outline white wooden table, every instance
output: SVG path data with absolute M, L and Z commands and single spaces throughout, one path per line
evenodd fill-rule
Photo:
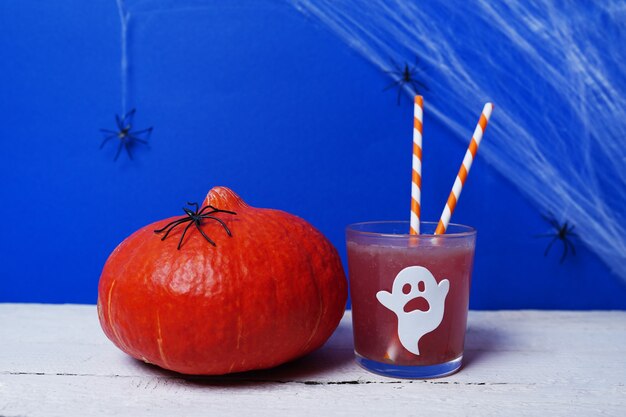
M 0 304 L 0 417 L 70 416 L 205 416 L 350 415 L 361 416 L 458 415 L 495 416 L 510 415 L 563 416 L 626 415 L 626 312 L 552 312 L 526 311 L 471 312 L 466 346 L 465 365 L 459 373 L 442 379 L 421 380 L 402 380 L 380 377 L 362 370 L 353 362 L 350 316 L 348 312 L 335 334 L 323 348 L 305 358 L 272 370 L 218 378 L 184 377 L 132 359 L 113 346 L 100 330 L 94 305 Z

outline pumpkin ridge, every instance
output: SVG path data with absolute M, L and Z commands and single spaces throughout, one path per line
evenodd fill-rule
M 169 368 L 168 362 L 165 357 L 163 346 L 163 342 L 162 331 L 161 327 L 160 314 L 159 310 L 157 310 L 156 315 L 157 340 L 158 349 L 161 360 L 164 366 Z
M 112 293 L 114 288 L 117 281 L 116 279 L 113 279 L 108 293 L 107 308 L 107 312 L 110 322 L 113 323 L 113 319 L 111 309 Z M 122 340 L 117 330 L 115 325 L 111 325 L 110 327 L 118 343 L 122 349 L 128 351 L 128 347 L 126 345 Z
M 318 303 L 318 314 L 315 325 L 308 339 L 302 348 L 302 351 L 305 352 L 308 350 L 310 344 L 316 335 L 320 325 L 323 311 L 322 303 L 322 298 L 318 283 L 317 283 L 313 269 L 310 260 L 308 263 L 310 273 L 309 275 L 316 291 Z

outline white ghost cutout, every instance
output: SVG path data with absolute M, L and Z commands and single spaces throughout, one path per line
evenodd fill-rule
M 422 266 L 411 266 L 400 271 L 394 280 L 391 293 L 387 291 L 380 291 L 375 295 L 381 304 L 396 314 L 398 321 L 398 333 L 399 339 L 404 348 L 415 355 L 420 355 L 418 343 L 421 337 L 437 328 L 443 320 L 445 300 L 449 290 L 449 281 L 445 279 L 438 283 L 430 271 Z M 406 312 L 405 307 L 408 302 L 422 296 L 428 303 L 429 307 L 427 311 L 417 310 Z M 424 288 L 421 292 L 419 287 Z M 410 285 L 410 290 L 407 290 Z

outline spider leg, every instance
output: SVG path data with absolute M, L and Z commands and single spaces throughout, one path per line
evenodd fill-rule
M 122 148 L 124 144 L 122 141 L 120 141 L 118 147 L 116 154 L 114 158 L 114 160 L 115 162 L 118 158 L 121 152 Z
M 107 133 L 115 135 L 119 134 L 119 132 L 117 131 L 115 131 L 107 129 L 100 129 L 99 128 L 100 132 Z
M 428 91 L 429 91 L 428 87 L 423 83 L 416 79 L 411 80 L 411 84 L 415 90 L 415 91 L 419 91 L 421 89 Z
M 107 141 L 108 143 L 108 141 L 116 136 L 116 134 L 113 134 L 106 137 L 105 137 L 100 146 L 100 148 L 101 150 Z
M 137 131 L 133 131 L 128 134 L 130 135 L 140 135 L 146 133 L 150 134 L 152 132 L 153 128 L 154 127 L 151 127 L 149 128 Z
M 179 251 L 181 246 L 186 233 L 192 224 L 194 224 L 194 222 L 190 222 L 185 228 L 179 241 L 177 248 Z
M 567 255 L 568 251 L 568 247 L 566 239 L 563 239 L 563 252 L 559 262 L 561 264 L 563 263 Z
M 136 109 L 132 108 L 129 112 L 124 115 L 122 122 L 124 127 L 127 125 L 129 125 L 130 127 L 133 118 L 136 111 Z
M 202 218 L 211 219 L 215 220 L 221 224 L 226 231 L 229 236 L 232 236 L 231 232 L 225 223 L 220 219 L 216 217 L 208 215 L 203 215 Z
M 398 86 L 400 83 L 401 85 L 401 80 L 395 80 L 390 84 L 385 87 L 382 91 L 387 91 L 392 88 Z
M 560 228 L 560 226 L 558 223 L 554 218 L 550 212 L 550 217 L 546 216 L 548 215 L 541 214 L 541 217 L 554 228 L 557 230 L 561 229 Z
M 199 206 L 197 202 L 187 202 L 188 207 L 189 206 L 193 206 L 195 207 L 195 211 L 194 214 L 197 214 L 199 209 Z
M 574 244 L 568 239 L 565 239 L 565 242 L 569 245 L 573 256 L 576 256 L 576 252 Z
M 171 226 L 169 230 L 168 229 L 166 233 L 161 239 L 162 241 L 166 239 L 172 230 L 173 230 L 179 225 L 186 222 L 192 220 L 189 218 L 185 218 L 187 219 L 182 219 L 177 223 L 175 225 Z
M 555 235 L 554 233 L 547 233 L 545 234 L 538 234 L 532 236 L 535 238 L 552 237 L 556 236 Z
M 226 213 L 236 215 L 236 212 L 225 210 L 219 209 L 211 205 L 207 205 L 202 208 L 198 213 L 199 215 L 206 214 L 221 213 Z M 205 213 L 205 209 L 206 210 L 209 209 L 213 211 L 206 213 Z
M 209 205 L 205 206 L 197 213 L 200 215 L 204 213 L 207 209 L 210 209 L 215 210 L 215 208 Z
M 548 253 L 554 243 L 558 238 L 558 234 L 557 236 L 556 234 L 548 245 L 544 253 L 544 256 L 547 256 Z
M 569 235 L 574 237 L 578 237 L 578 235 L 572 231 L 575 229 L 575 225 L 571 225 L 571 226 L 568 231 L 567 231 Z
M 169 228 L 166 232 L 164 236 L 162 236 L 160 240 L 163 241 L 169 236 L 170 232 L 176 228 L 176 226 L 177 226 L 183 223 L 184 222 L 179 222 Z M 159 233 L 157 232 L 155 231 L 155 233 Z
M 398 65 L 398 64 L 395 60 L 391 59 L 392 66 L 395 68 L 397 73 L 402 73 L 402 66 Z
M 174 225 L 174 227 L 183 222 L 188 221 L 189 218 L 182 218 L 173 221 L 167 224 L 167 225 L 160 229 L 156 230 L 153 231 L 156 233 L 160 233 L 164 231 L 169 227 L 173 225 Z
M 207 241 L 214 246 L 216 246 L 215 242 L 208 237 L 197 222 L 194 222 L 195 225 L 198 230 Z
M 549 222 L 557 231 L 561 229 L 561 225 L 554 219 L 548 219 Z
M 144 144 L 146 144 L 147 146 L 148 142 L 146 140 L 133 136 L 129 134 L 127 137 L 132 141 L 134 141 Z
M 133 157 L 130 149 L 131 145 L 131 143 L 127 141 L 127 142 L 124 143 L 124 147 L 131 161 L 132 159 L 133 161 Z
M 117 114 L 115 115 L 116 121 L 116 125 L 118 126 L 118 130 L 121 131 L 124 129 L 123 122 L 122 124 L 122 120 Z
M 205 208 L 209 208 L 215 212 L 219 212 L 223 211 L 212 205 L 209 205 L 205 206 Z

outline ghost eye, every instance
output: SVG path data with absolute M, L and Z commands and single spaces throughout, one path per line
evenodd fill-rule
M 409 294 L 411 291 L 411 285 L 407 283 L 402 288 L 402 292 L 405 294 Z
M 418 284 L 418 289 L 420 292 L 424 292 L 425 290 L 425 285 L 424 281 L 419 281 Z

